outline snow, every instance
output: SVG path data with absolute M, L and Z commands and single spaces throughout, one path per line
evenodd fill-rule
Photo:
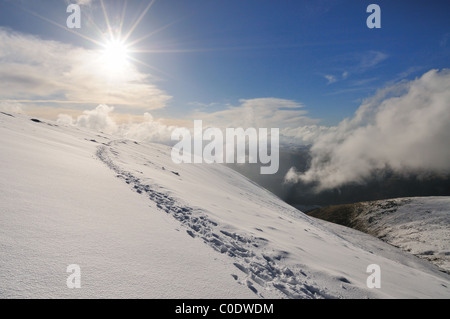
M 362 203 L 361 212 L 355 217 L 362 222 L 369 233 L 393 245 L 431 262 L 435 264 L 448 273 L 450 273 L 450 197 L 420 197 L 416 198 L 403 198 Z
M 1 208 L 0 213 L 0 298 L 407 298 L 450 298 L 449 276 L 430 264 L 366 234 L 311 218 L 288 205 L 275 196 L 224 165 L 173 164 L 168 146 L 119 139 L 106 134 L 57 125 L 49 121 L 33 122 L 26 116 L 0 114 L 0 149 L 2 160 L 0 171 Z M 379 264 L 382 272 L 381 289 L 368 289 L 366 267 L 371 264 Z M 66 267 L 71 264 L 80 264 L 82 289 L 68 289 Z

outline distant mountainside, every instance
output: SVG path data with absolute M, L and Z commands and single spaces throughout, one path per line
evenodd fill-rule
M 316 209 L 307 213 L 308 215 L 355 229 L 372 235 L 392 245 L 433 263 L 445 272 L 450 273 L 450 197 L 419 197 L 417 198 L 402 198 L 331 206 Z
M 450 196 L 450 174 L 438 174 L 427 171 L 412 171 L 407 175 L 398 173 L 387 168 L 375 172 L 361 183 L 351 183 L 340 186 L 338 189 L 326 190 L 319 192 L 314 191 L 313 185 L 300 182 L 293 184 L 284 182 L 284 178 L 291 167 L 295 167 L 300 172 L 305 172 L 309 168 L 311 159 L 310 147 L 306 146 L 294 148 L 287 148 L 283 146 L 280 149 L 280 164 L 279 171 L 273 175 L 260 175 L 260 164 L 226 164 L 230 167 L 273 193 L 291 205 L 302 211 L 308 211 L 318 207 L 332 205 L 349 204 L 359 202 L 381 200 L 393 198 L 439 196 Z

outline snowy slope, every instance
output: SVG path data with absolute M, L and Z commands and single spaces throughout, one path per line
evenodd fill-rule
M 338 207 L 329 207 L 310 212 L 310 216 L 316 216 L 331 221 L 339 221 L 335 218 L 342 218 L 341 222 L 377 237 L 390 244 L 433 263 L 449 274 L 450 272 L 450 197 L 416 197 L 414 198 L 403 198 L 359 203 L 351 205 L 342 205 Z M 342 210 L 340 217 L 338 210 Z
M 313 219 L 296 210 L 234 171 L 222 165 L 174 165 L 170 158 L 170 147 L 117 139 L 108 135 L 45 123 L 37 123 L 24 116 L 0 114 L 0 151 L 2 158 L 0 173 L 0 297 L 68 297 L 219 298 L 406 298 L 450 298 L 449 277 L 434 266 L 368 235 Z M 82 271 L 82 289 L 71 290 L 66 287 L 66 267 L 70 264 L 80 264 Z M 382 289 L 369 289 L 366 285 L 368 264 L 379 264 L 382 271 Z
M 234 269 L 233 264 L 198 241 L 186 240 L 188 236 L 181 231 L 177 222 L 159 211 L 154 203 L 134 192 L 130 191 L 126 184 L 117 179 L 105 165 L 96 158 L 95 154 L 98 144 L 87 141 L 98 136 L 73 129 L 62 129 L 17 118 L 6 118 L 0 115 L 0 151 L 2 164 L 0 168 L 0 298 L 158 298 L 201 298 L 210 297 L 214 298 L 255 297 L 252 292 L 236 284 L 230 274 Z M 71 290 L 66 287 L 66 267 L 70 264 L 78 264 L 81 268 L 81 290 Z

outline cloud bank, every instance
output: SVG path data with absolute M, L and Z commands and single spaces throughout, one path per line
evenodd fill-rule
M 240 105 L 227 107 L 223 110 L 212 112 L 196 111 L 185 116 L 190 120 L 181 121 L 173 120 L 168 122 L 176 125 L 168 125 L 159 120 L 154 119 L 150 113 L 144 113 L 143 121 L 139 123 L 131 122 L 119 125 L 115 119 L 120 116 L 123 120 L 123 115 L 114 114 L 114 107 L 103 104 L 98 105 L 95 109 L 83 111 L 83 114 L 75 118 L 67 114 L 59 114 L 57 122 L 62 125 L 71 125 L 117 135 L 121 137 L 150 142 L 160 142 L 166 144 L 173 144 L 171 137 L 172 131 L 176 128 L 184 125 L 192 131 L 193 127 L 193 120 L 202 120 L 205 130 L 212 127 L 224 130 L 228 128 L 269 128 L 280 128 L 280 143 L 287 145 L 293 145 L 309 143 L 329 128 L 316 125 L 318 121 L 307 116 L 302 104 L 290 100 L 271 98 L 259 98 L 255 99 L 240 100 Z
M 175 128 L 175 126 L 169 126 L 162 123 L 160 121 L 154 120 L 150 113 L 144 113 L 144 121 L 140 123 L 135 123 L 117 124 L 112 114 L 115 108 L 105 105 L 99 105 L 93 110 L 87 110 L 75 119 L 71 116 L 66 114 L 61 114 L 58 116 L 57 123 L 61 125 L 70 125 L 115 135 L 124 138 L 141 141 L 150 142 L 155 142 L 167 144 L 171 144 L 171 133 Z
M 350 183 L 362 183 L 379 170 L 390 169 L 401 174 L 416 172 L 448 173 L 450 169 L 450 69 L 432 70 L 418 78 L 409 82 L 403 82 L 380 90 L 372 97 L 364 101 L 355 114 L 353 118 L 344 120 L 336 127 L 328 129 L 324 128 L 322 132 L 315 130 L 312 137 L 314 141 L 311 150 L 312 160 L 309 169 L 303 173 L 299 173 L 293 167 L 284 178 L 289 182 L 299 182 L 314 183 L 317 191 L 335 188 Z

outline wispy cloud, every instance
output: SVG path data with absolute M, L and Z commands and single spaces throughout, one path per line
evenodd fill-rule
M 304 105 L 298 102 L 290 100 L 275 98 L 257 98 L 253 99 L 243 99 L 239 101 L 241 105 L 233 106 L 227 105 L 224 110 L 212 112 L 197 111 L 189 116 L 196 119 L 202 119 L 209 124 L 218 127 L 245 127 L 266 128 L 275 127 L 279 128 L 290 127 L 295 127 L 317 123 L 318 121 L 310 118 L 305 114 L 309 113 L 304 109 Z
M 307 144 L 311 143 L 313 137 L 316 136 L 317 132 L 325 128 L 318 126 L 319 120 L 309 117 L 304 105 L 296 101 L 276 98 L 256 98 L 254 99 L 243 99 L 239 101 L 240 104 L 235 106 L 229 105 L 225 105 L 222 110 L 213 112 L 201 111 L 196 111 L 186 117 L 193 119 L 202 119 L 204 126 L 223 128 L 231 127 L 254 128 L 280 128 L 280 144 Z
M 77 4 L 81 6 L 89 6 L 95 1 L 93 0 L 66 0 L 64 1 L 68 4 L 72 4 L 71 3 Z
M 138 70 L 136 66 L 130 63 L 121 76 L 112 76 L 107 64 L 102 63 L 102 56 L 100 51 L 85 49 L 54 41 L 43 40 L 37 37 L 23 34 L 0 28 L 0 89 L 0 94 L 3 100 L 40 101 L 55 101 L 76 104 L 104 104 L 125 106 L 130 108 L 147 110 L 163 108 L 171 98 L 170 96 L 150 82 L 151 76 Z
M 387 54 L 380 51 L 371 50 L 363 52 L 355 53 L 354 52 L 335 57 L 336 58 L 331 59 L 333 66 L 334 72 L 328 72 L 324 77 L 328 82 L 328 84 L 336 83 L 336 82 L 349 79 L 353 76 L 360 76 L 369 71 L 370 71 L 378 66 L 389 57 Z
M 350 75 L 349 72 L 345 71 L 341 73 L 343 74 L 337 75 L 332 75 L 330 74 L 324 75 L 324 78 L 329 82 L 326 84 L 332 84 L 342 80 L 346 80 L 349 76 Z
M 337 82 L 337 78 L 335 76 L 331 75 L 325 75 L 324 77 L 328 82 L 328 84 L 331 84 Z
M 353 81 L 352 80 L 352 85 L 355 86 L 362 86 L 376 81 L 380 79 L 377 77 L 372 77 L 370 78 L 365 78 Z
M 89 5 L 94 1 L 92 0 L 76 0 L 76 3 L 80 5 Z
M 388 55 L 382 52 L 378 51 L 369 51 L 360 55 L 355 57 L 355 58 L 359 60 L 359 63 L 354 67 L 356 68 L 352 71 L 354 72 L 358 72 L 362 73 L 367 71 L 375 67 L 382 62 L 388 58 Z
M 361 92 L 373 90 L 375 89 L 372 87 L 361 86 L 357 87 L 351 86 L 353 87 L 351 87 L 344 89 L 337 90 L 324 94 L 326 96 L 330 96 L 344 94 L 348 93 Z
M 440 46 L 442 47 L 446 47 L 449 44 L 450 40 L 450 32 L 449 32 L 445 34 L 444 34 L 440 42 Z
M 199 109 L 206 109 L 214 107 L 221 106 L 220 103 L 214 102 L 209 103 L 195 102 L 189 102 L 188 105 L 193 106 Z

